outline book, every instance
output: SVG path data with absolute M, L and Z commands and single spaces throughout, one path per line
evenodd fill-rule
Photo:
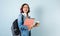
M 28 27 L 32 27 L 34 24 L 34 18 L 26 18 L 24 22 L 24 25 Z

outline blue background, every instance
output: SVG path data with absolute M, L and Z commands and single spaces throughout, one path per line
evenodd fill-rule
M 36 18 L 36 20 L 40 21 L 40 26 L 32 29 L 32 36 L 60 36 L 60 15 L 59 17 L 60 13 L 60 0 L 0 0 L 0 36 L 12 36 L 11 30 L 11 26 L 13 22 L 17 17 L 19 14 L 21 5 L 24 3 L 28 3 L 30 7 L 31 11 L 30 12 L 30 16 Z

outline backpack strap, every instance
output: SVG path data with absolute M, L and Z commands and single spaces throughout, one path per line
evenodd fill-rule
M 22 26 L 24 22 L 24 16 L 22 14 Z

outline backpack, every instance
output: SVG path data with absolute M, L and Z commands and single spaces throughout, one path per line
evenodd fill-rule
M 13 27 L 14 33 L 15 35 L 19 35 L 20 31 L 18 25 L 18 21 L 17 23 L 18 19 L 16 19 L 13 23 Z
M 20 30 L 19 30 L 19 27 L 18 27 L 18 19 L 17 19 L 13 22 L 13 30 L 14 30 L 14 34 L 17 35 L 21 34 Z M 23 15 L 22 15 L 22 21 L 23 21 Z M 22 23 L 23 23 L 23 22 Z M 23 24 L 22 24 L 23 25 Z

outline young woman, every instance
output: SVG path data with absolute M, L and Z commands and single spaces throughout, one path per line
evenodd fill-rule
M 26 3 L 24 3 L 21 7 L 20 11 L 21 11 L 18 17 L 18 25 L 19 29 L 21 32 L 21 36 L 31 36 L 31 30 L 28 30 L 32 28 L 33 27 L 27 28 L 29 27 L 22 25 L 24 24 L 24 20 L 27 18 L 29 18 L 28 12 L 29 13 L 30 12 L 30 8 L 28 4 Z M 22 22 L 22 18 L 23 16 L 23 20 Z
M 25 3 L 21 6 L 20 12 L 21 11 L 18 17 L 18 25 L 19 29 L 21 32 L 21 36 L 32 36 L 31 35 L 31 31 L 28 31 L 28 27 L 23 25 L 24 21 L 26 17 L 29 17 L 28 14 L 30 11 L 29 5 Z M 22 22 L 22 17 L 23 17 L 23 21 Z M 22 16 L 22 15 L 23 15 L 23 16 Z M 29 35 L 29 34 L 30 34 L 30 35 Z

